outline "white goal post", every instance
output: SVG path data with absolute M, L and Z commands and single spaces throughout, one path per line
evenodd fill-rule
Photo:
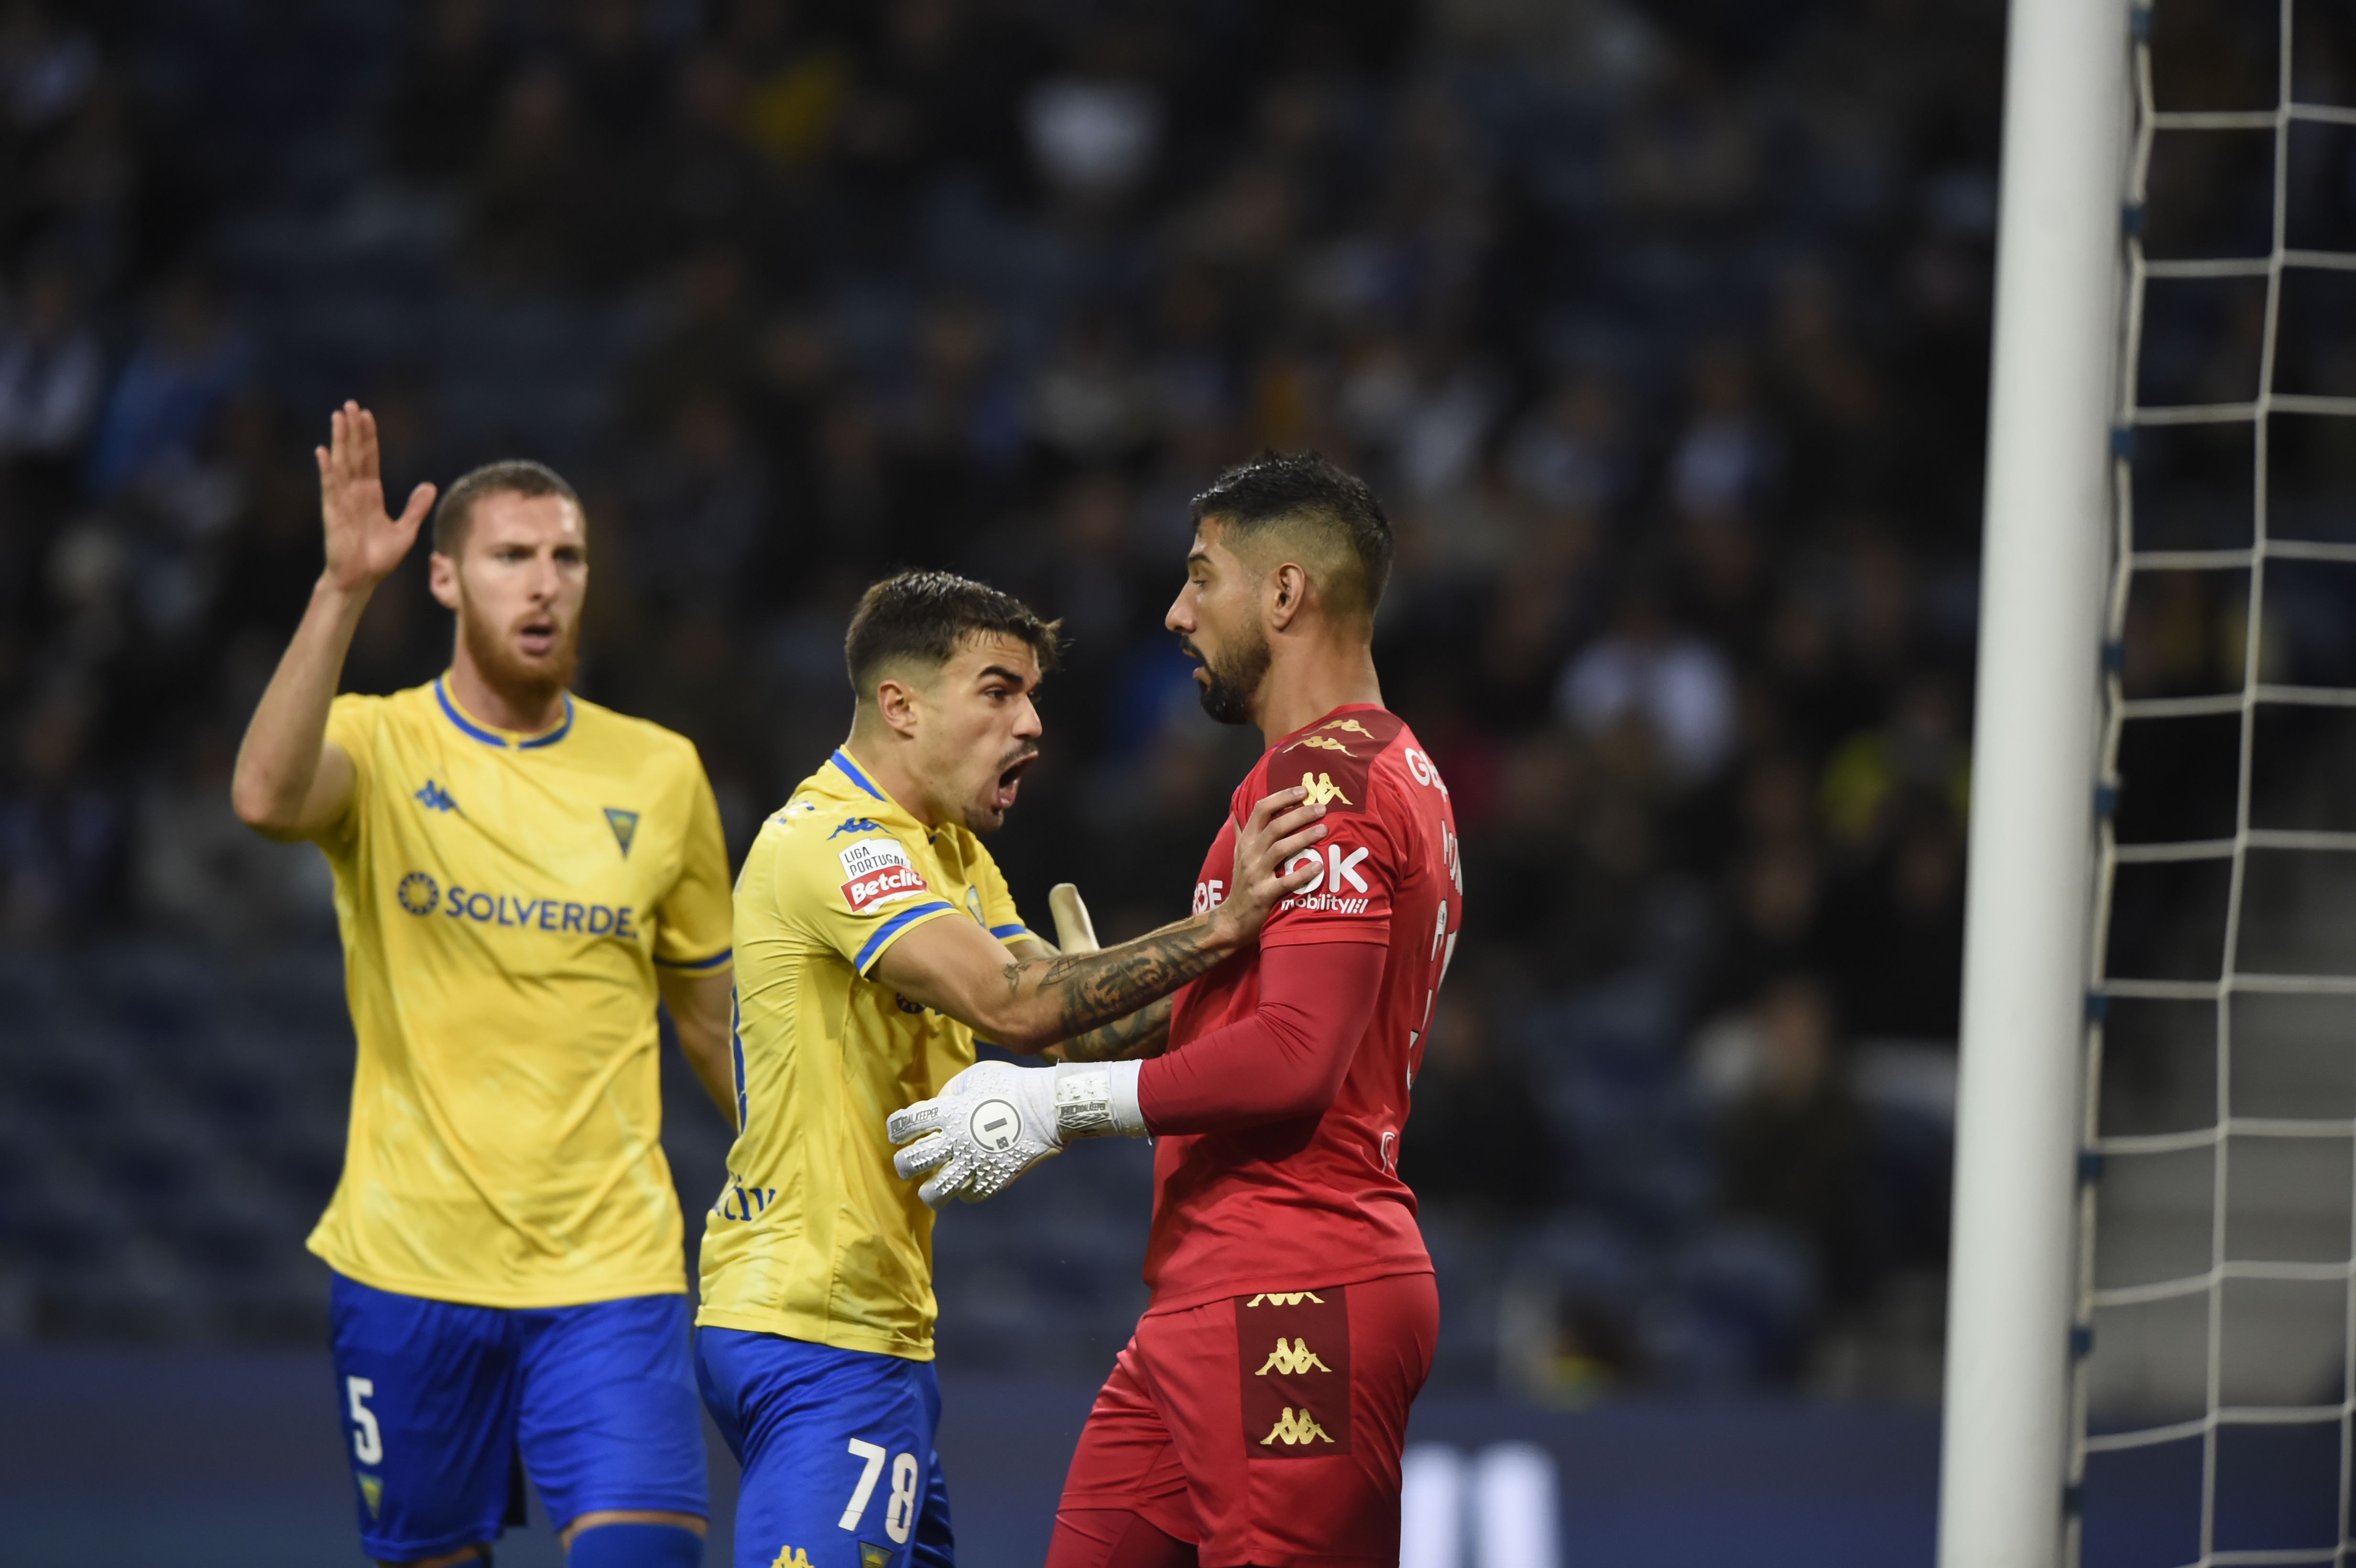
M 2009 7 L 1967 887 L 1966 938 L 1938 1538 L 1940 1568 L 2056 1568 L 2062 1557 L 2085 998 L 2089 990 L 2089 893 L 2108 551 L 2123 174 L 2129 122 L 2127 0 L 2013 0 Z

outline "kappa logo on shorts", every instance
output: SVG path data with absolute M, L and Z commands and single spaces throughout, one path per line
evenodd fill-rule
M 1303 1445 L 1318 1442 L 1333 1445 L 1333 1440 L 1317 1422 L 1305 1405 L 1297 1415 L 1291 1407 L 1285 1408 L 1266 1436 L 1260 1439 L 1260 1446 L 1266 1446 L 1280 1442 L 1289 1446 Z
M 768 1568 L 812 1568 L 805 1550 L 790 1547 L 781 1547 L 780 1551 Z
M 1295 1375 L 1311 1371 L 1331 1371 L 1331 1368 L 1308 1348 L 1305 1339 L 1295 1339 L 1290 1344 L 1280 1335 L 1272 1351 L 1255 1375 L 1265 1376 L 1271 1371 L 1287 1375 Z
M 1241 1435 L 1246 1456 L 1256 1460 L 1347 1455 L 1350 1451 L 1352 1393 L 1347 1289 L 1269 1291 L 1235 1298 Z

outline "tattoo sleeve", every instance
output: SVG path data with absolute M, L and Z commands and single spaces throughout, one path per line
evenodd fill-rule
M 1198 919 L 1183 922 L 1111 949 L 1025 963 L 1010 969 L 1009 979 L 1018 995 L 1026 991 L 1056 1008 L 1058 1033 L 1066 1040 L 1123 1019 L 1216 965 L 1229 955 L 1207 940 L 1205 923 Z
M 1050 1047 L 1042 1053 L 1043 1059 L 1054 1062 L 1087 1062 L 1120 1061 L 1158 1056 L 1167 1045 L 1173 1006 L 1172 998 L 1164 997 L 1128 1016 Z

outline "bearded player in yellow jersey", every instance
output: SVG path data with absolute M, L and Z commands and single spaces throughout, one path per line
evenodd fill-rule
M 345 1170 L 309 1246 L 330 1264 L 337 1399 L 351 1444 L 363 1545 L 378 1562 L 426 1567 L 488 1561 L 529 1474 L 562 1535 L 572 1568 L 694 1568 L 709 1504 L 690 1362 L 680 1220 L 659 1137 L 657 1000 L 669 1004 L 684 1052 L 716 1101 L 727 1108 L 731 923 L 725 850 L 711 788 L 689 741 L 570 695 L 589 562 L 585 517 L 570 485 L 541 464 L 500 463 L 460 477 L 434 513 L 431 590 L 457 618 L 451 667 L 433 683 L 386 698 L 335 696 L 344 656 L 373 589 L 407 554 L 434 494 L 420 485 L 397 518 L 384 506 L 373 417 L 348 402 L 319 452 L 327 569 L 243 739 L 232 790 L 239 816 L 266 836 L 317 843 L 331 864 L 359 1053 Z
M 706 1219 L 695 1359 L 707 1405 L 744 1468 L 736 1524 L 736 1568 L 945 1568 L 954 1560 L 945 1488 L 933 1446 L 940 1403 L 932 1366 L 931 1199 L 896 1175 L 886 1117 L 933 1096 L 975 1061 L 975 1034 L 1025 1053 L 1086 1034 L 1085 1061 L 1013 1076 L 1051 1097 L 1059 1139 L 1142 1130 L 1133 1094 L 1103 1065 L 1141 1026 L 1128 1017 L 1251 944 L 1271 907 L 1310 877 L 1278 868 L 1324 833 L 1298 789 L 1271 794 L 1237 832 L 1232 896 L 1217 908 L 1110 950 L 1060 955 L 1027 929 L 980 838 L 1003 824 L 1043 732 L 1032 696 L 1056 653 L 1055 629 L 1006 593 L 945 572 L 907 572 L 872 586 L 853 616 L 845 648 L 855 703 L 850 736 L 763 827 L 735 891 L 737 1136 L 726 1186 Z M 978 1093 L 963 1110 L 981 1150 L 1022 1125 L 1012 1104 Z M 983 1196 L 1022 1168 L 1011 1158 L 995 1184 L 989 1170 L 959 1168 L 963 1190 Z

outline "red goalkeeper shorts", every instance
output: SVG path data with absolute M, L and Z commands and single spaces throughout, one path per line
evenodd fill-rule
M 1440 1314 L 1432 1275 L 1413 1273 L 1345 1285 L 1261 1293 L 1143 1317 L 1095 1403 L 1067 1473 L 1047 1568 L 1092 1568 L 1113 1560 L 1126 1514 L 1135 1514 L 1174 1541 L 1195 1545 L 1202 1568 L 1395 1567 L 1398 1561 L 1401 1456 L 1410 1404 L 1429 1374 Z

